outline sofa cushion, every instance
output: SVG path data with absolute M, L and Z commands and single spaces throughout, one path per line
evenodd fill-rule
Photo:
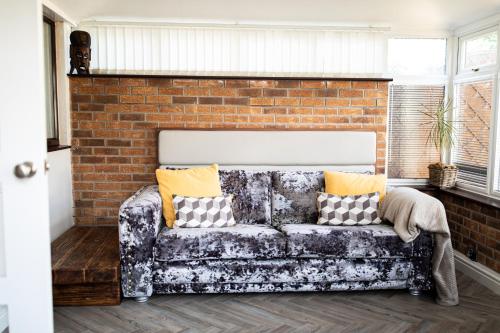
M 233 195 L 232 207 L 234 216 L 237 223 L 250 224 L 271 224 L 271 173 L 266 171 L 229 170 L 220 170 L 219 172 L 222 190 L 224 195 Z
M 282 230 L 287 239 L 287 256 L 292 257 L 318 257 L 327 256 L 347 258 L 379 258 L 408 257 L 412 255 L 412 243 L 404 243 L 395 232 L 392 226 L 386 224 L 359 226 L 337 226 L 302 224 L 289 224 L 282 226 Z
M 275 171 L 272 175 L 272 225 L 278 227 L 285 224 L 317 223 L 318 217 L 316 202 L 318 191 L 323 191 L 324 185 L 324 177 L 322 171 Z
M 269 226 L 261 225 L 249 225 L 239 224 L 235 226 L 223 228 L 175 228 L 173 229 L 163 228 L 158 235 L 154 250 L 155 260 L 162 261 L 178 261 L 202 259 L 229 259 L 280 258 L 285 256 L 286 242 L 283 234 Z
M 171 170 L 167 169 L 156 169 L 156 175 L 159 186 L 159 191 L 162 198 L 163 215 L 169 228 L 172 228 L 175 220 L 175 213 L 172 201 L 172 197 L 174 194 L 178 195 L 198 197 L 221 196 L 222 192 L 219 179 L 217 163 L 207 167 L 200 167 L 188 169 Z
M 336 172 L 332 171 L 324 171 L 325 181 L 325 192 L 331 194 L 340 196 L 355 195 L 360 195 L 368 193 L 378 192 L 380 196 L 380 202 L 382 202 L 386 193 L 386 183 L 387 179 L 386 175 L 381 174 L 379 175 L 373 175 L 357 173 Z

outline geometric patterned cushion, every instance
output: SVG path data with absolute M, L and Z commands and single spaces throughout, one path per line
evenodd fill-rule
M 367 194 L 357 195 L 340 196 L 319 192 L 318 191 L 317 204 L 319 215 L 318 224 L 335 225 L 357 225 L 380 224 L 381 220 L 378 215 L 377 209 L 378 207 L 380 197 L 378 192 L 371 193 Z
M 225 227 L 234 226 L 236 223 L 234 219 L 231 207 L 232 196 L 204 197 L 206 198 L 189 197 L 174 195 L 173 198 L 173 202 L 175 213 L 175 221 L 174 226 L 188 228 L 198 228 Z

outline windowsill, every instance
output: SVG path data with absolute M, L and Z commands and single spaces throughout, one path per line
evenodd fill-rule
M 72 147 L 68 145 L 58 145 L 56 146 L 48 146 L 47 151 L 48 152 L 52 152 L 66 149 L 70 149 Z
M 440 189 L 440 191 L 451 194 L 468 199 L 500 209 L 500 199 L 494 198 L 491 197 L 486 195 L 474 192 L 454 187 L 456 188 L 444 189 Z

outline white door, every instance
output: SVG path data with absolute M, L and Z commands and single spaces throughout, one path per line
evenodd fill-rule
M 0 306 L 6 305 L 8 310 L 9 332 L 14 333 L 28 333 L 33 332 L 44 333 L 53 331 L 48 200 L 48 185 L 44 167 L 46 156 L 46 147 L 43 76 L 42 31 L 42 8 L 39 0 L 0 0 L 0 29 L 2 37 L 0 47 L 0 223 Z M 30 161 L 37 170 L 34 175 L 29 176 L 30 170 L 27 165 L 20 172 L 21 178 L 14 176 L 15 166 Z

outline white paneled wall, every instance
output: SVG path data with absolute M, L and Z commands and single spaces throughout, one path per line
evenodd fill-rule
M 210 73 L 315 74 L 377 74 L 384 73 L 386 69 L 386 35 L 381 31 L 328 30 L 279 28 L 205 27 L 156 26 L 127 25 L 95 23 L 87 23 L 77 28 L 90 32 L 92 40 L 92 69 L 113 71 L 163 71 L 189 73 Z

